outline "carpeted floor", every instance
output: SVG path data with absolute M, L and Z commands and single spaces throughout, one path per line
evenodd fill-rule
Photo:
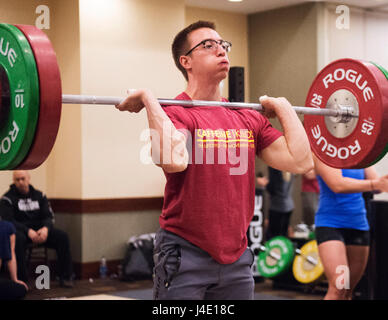
M 60 288 L 58 282 L 54 281 L 50 282 L 50 289 L 44 289 L 38 290 L 33 282 L 28 283 L 30 288 L 25 300 L 61 299 L 94 300 L 114 300 L 127 299 L 152 300 L 152 280 L 145 280 L 133 282 L 124 282 L 117 279 L 94 279 L 92 280 L 83 280 L 75 281 L 75 285 L 73 289 Z M 263 282 L 256 283 L 254 300 L 319 300 L 323 298 L 324 292 L 319 290 L 306 292 L 306 290 L 288 290 L 281 288 L 275 289 L 271 280 L 267 280 Z

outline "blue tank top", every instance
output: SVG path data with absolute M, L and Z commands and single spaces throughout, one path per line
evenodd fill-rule
M 316 212 L 315 221 L 316 227 L 322 227 L 345 228 L 356 229 L 365 231 L 369 230 L 369 226 L 366 214 L 365 202 L 361 193 L 334 193 L 326 184 L 320 176 L 317 176 L 320 188 L 320 195 L 318 211 Z M 362 180 L 365 178 L 364 169 L 342 169 L 342 176 Z

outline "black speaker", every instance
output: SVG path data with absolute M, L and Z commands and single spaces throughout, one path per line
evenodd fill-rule
M 388 300 L 388 232 L 388 202 L 386 201 L 371 200 L 368 208 L 368 218 L 370 226 L 371 241 L 370 246 L 370 253 L 367 267 L 363 276 L 355 290 L 355 299 L 366 300 Z
M 372 270 L 370 280 L 373 284 L 372 291 L 372 299 L 377 300 L 384 300 L 388 299 L 388 232 L 387 234 L 388 226 L 388 201 L 382 201 L 372 200 L 372 219 L 374 220 L 371 224 L 371 250 L 370 259 Z
M 232 102 L 244 102 L 245 98 L 244 93 L 244 68 L 242 67 L 231 67 L 229 73 L 229 101 Z

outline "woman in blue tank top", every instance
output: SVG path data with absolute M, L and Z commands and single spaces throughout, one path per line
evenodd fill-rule
M 329 286 L 325 299 L 335 300 L 346 299 L 351 299 L 353 291 L 363 274 L 368 260 L 369 252 L 369 225 L 367 220 L 365 203 L 362 192 L 388 192 L 388 175 L 379 178 L 373 167 L 362 169 L 337 169 L 327 166 L 314 156 L 315 167 L 320 188 L 319 206 L 315 216 L 316 236 L 320 258 L 324 267 Z

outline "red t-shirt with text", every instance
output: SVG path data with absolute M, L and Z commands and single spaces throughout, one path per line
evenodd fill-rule
M 163 209 L 159 220 L 161 228 L 176 234 L 207 252 L 218 262 L 224 264 L 229 264 L 237 261 L 247 247 L 247 229 L 253 217 L 254 209 L 255 174 L 255 156 L 281 136 L 281 132 L 272 127 L 268 119 L 256 111 L 248 109 L 230 109 L 222 107 L 194 107 L 166 106 L 164 110 L 176 128 L 184 132 L 187 138 L 187 147 L 190 156 L 188 168 L 182 172 L 174 173 L 165 173 L 167 181 L 165 189 Z M 185 92 L 175 98 L 182 100 L 192 100 Z

